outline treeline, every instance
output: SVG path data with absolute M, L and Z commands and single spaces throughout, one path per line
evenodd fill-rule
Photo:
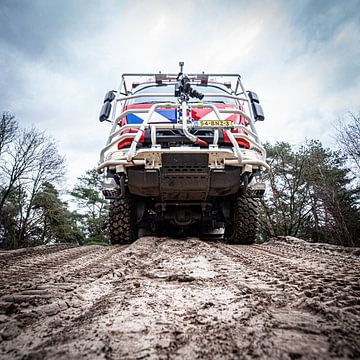
M 80 180 L 71 193 L 71 198 L 77 210 L 71 211 L 69 204 L 61 200 L 59 189 L 64 179 L 65 171 L 64 158 L 59 154 L 55 140 L 44 133 L 34 128 L 25 129 L 20 127 L 14 116 L 9 113 L 2 113 L 0 127 L 0 248 L 14 248 L 59 242 L 70 242 L 82 244 L 86 242 L 107 242 L 106 232 L 107 210 L 106 203 L 99 191 L 100 182 L 94 170 L 88 172 Z
M 107 228 L 108 206 L 100 191 L 100 179 L 94 169 L 88 171 L 78 179 L 77 183 L 71 191 L 65 191 L 61 187 L 65 172 L 64 159 L 59 153 L 54 139 L 34 128 L 22 129 L 12 114 L 3 112 L 0 125 L 0 248 L 13 248 L 58 242 L 89 243 L 108 243 Z M 348 246 L 360 245 L 360 181 L 360 116 L 351 113 L 348 118 L 338 123 L 334 130 L 338 144 L 338 149 L 325 149 L 319 141 L 309 140 L 302 146 L 294 146 L 288 143 L 265 144 L 272 171 L 265 176 L 267 187 L 265 196 L 260 203 L 260 212 L 259 241 L 264 241 L 271 237 L 281 235 L 291 235 L 314 242 L 326 242 Z M 69 202 L 64 202 L 61 195 L 67 195 Z
M 284 142 L 279 142 L 274 145 L 266 144 L 268 160 L 272 172 L 266 175 L 267 187 L 266 196 L 261 200 L 260 213 L 260 239 L 263 240 L 273 236 L 284 235 L 294 236 L 314 242 L 324 242 L 348 246 L 360 246 L 360 114 L 349 113 L 344 119 L 338 120 L 337 124 L 332 125 L 334 137 L 337 143 L 337 149 L 324 148 L 318 140 L 307 140 L 303 146 L 296 147 Z
M 350 169 L 351 164 L 346 156 L 339 151 L 334 151 L 324 148 L 319 141 L 312 140 L 297 148 L 283 142 L 274 145 L 266 144 L 268 160 L 272 170 L 266 177 L 267 189 L 265 196 L 261 201 L 260 212 L 260 239 L 281 235 L 289 235 L 315 242 L 325 242 L 349 246 L 360 245 L 359 236 L 360 232 L 359 193 L 359 184 Z

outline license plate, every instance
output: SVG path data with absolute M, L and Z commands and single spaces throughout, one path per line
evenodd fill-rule
M 231 127 L 233 126 L 233 122 L 230 120 L 197 120 L 199 121 L 194 121 L 194 125 L 200 127 Z

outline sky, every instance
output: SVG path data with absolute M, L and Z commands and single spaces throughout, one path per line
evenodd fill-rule
M 301 0 L 241 1 L 217 0 L 148 1 L 104 0 L 100 1 L 66 0 L 0 0 L 0 110 L 14 113 L 20 124 L 25 127 L 35 126 L 57 139 L 60 151 L 66 158 L 69 186 L 73 185 L 77 177 L 97 165 L 100 150 L 104 145 L 110 129 L 110 123 L 99 123 L 98 116 L 105 92 L 118 87 L 121 74 L 127 72 L 178 72 L 178 61 L 184 61 L 186 72 L 218 72 L 241 73 L 245 88 L 257 92 L 266 116 L 265 122 L 256 124 L 262 141 L 288 141 L 297 145 L 310 138 L 320 139 L 326 146 L 333 146 L 333 123 L 348 113 L 360 111 L 360 0 Z

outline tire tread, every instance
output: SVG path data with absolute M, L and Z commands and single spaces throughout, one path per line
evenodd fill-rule
M 117 200 L 112 200 L 110 204 L 109 219 L 109 225 L 110 241 L 112 245 L 119 244 L 126 244 L 130 243 L 135 240 L 133 225 L 132 216 L 132 204 L 130 198 L 124 198 Z
M 255 199 L 244 195 L 240 195 L 234 200 L 233 213 L 232 236 L 228 237 L 228 242 L 232 244 L 241 244 L 245 245 L 254 244 L 256 239 L 257 230 L 258 224 L 258 201 Z

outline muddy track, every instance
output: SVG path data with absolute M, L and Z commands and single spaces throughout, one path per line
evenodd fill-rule
M 275 239 L 263 245 L 236 246 L 213 242 L 203 242 L 191 237 L 185 240 L 145 237 L 128 246 L 105 247 L 97 246 L 78 247 L 59 245 L 0 253 L 0 359 L 7 359 L 217 359 L 251 359 L 256 358 L 299 359 L 360 358 L 360 255 L 359 249 L 346 249 L 334 246 L 308 244 L 298 239 L 288 238 Z

